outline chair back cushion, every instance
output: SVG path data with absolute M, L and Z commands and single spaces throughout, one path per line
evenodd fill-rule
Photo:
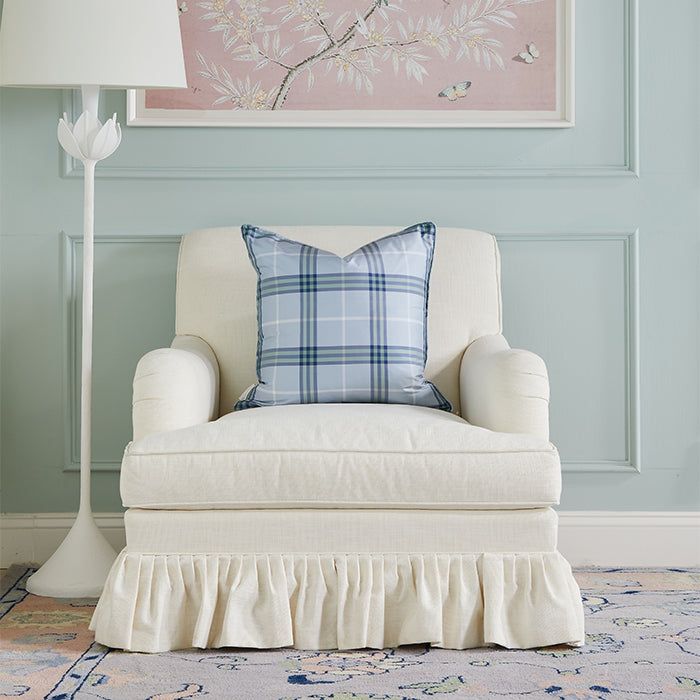
M 220 414 L 229 414 L 240 395 L 256 382 L 257 316 L 257 274 L 250 263 L 240 226 L 193 231 L 182 238 L 178 269 L 176 315 L 176 334 L 201 336 L 212 348 L 220 364 Z M 424 376 L 434 383 L 459 414 L 459 365 L 464 350 L 477 337 L 501 332 L 500 260 L 494 237 L 481 231 L 437 227 L 428 306 L 428 354 Z M 265 226 L 282 236 L 332 252 L 343 257 L 372 241 L 400 230 L 402 226 Z

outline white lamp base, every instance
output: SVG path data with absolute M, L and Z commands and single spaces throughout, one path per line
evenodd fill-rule
M 75 597 L 99 597 L 110 569 L 117 555 L 115 550 L 99 530 L 90 511 L 86 510 L 79 513 L 70 531 L 59 547 L 45 564 L 27 580 L 26 589 L 30 593 L 41 596 L 66 598 Z

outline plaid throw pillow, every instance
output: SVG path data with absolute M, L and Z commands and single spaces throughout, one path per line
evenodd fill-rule
M 451 410 L 451 405 L 433 384 L 423 377 L 426 354 L 428 284 L 434 248 L 435 228 L 432 223 L 422 223 L 365 245 L 345 258 L 249 225 L 242 226 L 242 232 L 252 263 L 258 274 L 257 298 L 258 338 L 256 371 L 259 383 L 246 392 L 235 405 L 234 410 L 280 404 L 341 402 L 404 403 Z

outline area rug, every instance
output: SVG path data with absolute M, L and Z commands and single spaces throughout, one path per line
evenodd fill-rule
M 60 700 L 188 700 L 192 698 L 269 700 L 414 700 L 440 696 L 483 698 L 542 698 L 568 700 L 631 699 L 652 697 L 700 699 L 700 570 L 601 569 L 576 571 L 586 610 L 586 645 L 580 648 L 556 647 L 523 652 L 492 648 L 455 651 L 418 646 L 344 652 L 233 649 L 189 650 L 151 655 L 114 651 L 95 643 L 87 628 L 94 606 L 94 600 L 46 599 L 27 594 L 23 585 L 33 570 L 27 567 L 11 567 L 0 590 L 0 697 Z

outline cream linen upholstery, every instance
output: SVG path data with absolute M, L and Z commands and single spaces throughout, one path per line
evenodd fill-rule
M 152 652 L 191 647 L 231 647 L 323 649 L 381 648 L 418 643 L 457 649 L 496 644 L 512 649 L 550 645 L 554 639 L 582 642 L 583 616 L 580 595 L 568 564 L 558 552 L 523 554 L 181 554 L 159 555 L 129 553 L 126 549 L 117 558 L 91 623 L 102 645 Z
M 129 445 L 123 458 L 121 478 L 123 504 L 130 507 L 175 509 L 188 508 L 417 508 L 500 509 L 545 507 L 559 502 L 560 468 L 558 453 L 550 443 L 533 435 L 497 433 L 472 425 L 448 412 L 419 406 L 388 404 L 306 404 L 265 407 L 234 412 L 212 422 L 171 432 L 151 434 Z
M 135 439 L 151 433 L 174 430 L 208 422 L 218 416 L 219 369 L 217 360 L 208 344 L 199 337 L 185 335 L 176 337 L 170 347 L 151 351 L 142 358 L 137 365 L 133 387 L 133 430 Z
M 477 553 L 485 551 L 506 553 L 516 551 L 553 552 L 557 544 L 557 513 L 550 508 L 502 511 L 456 510 L 343 509 L 289 509 L 172 511 L 131 508 L 125 514 L 126 537 L 131 549 L 142 553 L 167 554 L 185 551 L 192 553 L 296 553 L 303 542 L 303 553 L 369 553 L 380 552 L 409 553 L 418 551 L 426 553 Z
M 151 652 L 192 647 L 293 647 L 307 649 L 378 647 L 420 643 L 459 649 L 487 644 L 523 648 L 565 643 L 579 645 L 585 640 L 581 599 L 569 566 L 557 551 L 557 517 L 551 506 L 558 502 L 561 486 L 559 456 L 548 440 L 548 380 L 543 361 L 531 353 L 510 348 L 502 334 L 499 253 L 493 236 L 465 229 L 438 228 L 428 303 L 428 357 L 425 374 L 453 404 L 454 413 L 407 405 L 342 404 L 273 406 L 230 413 L 238 396 L 256 380 L 256 278 L 238 227 L 197 231 L 183 237 L 178 267 L 175 339 L 170 347 L 151 352 L 140 361 L 134 381 L 133 436 L 122 462 L 121 493 L 126 506 L 127 545 L 113 566 L 91 623 L 97 642 L 128 650 Z M 344 255 L 377 238 L 405 227 L 273 227 L 281 235 Z
M 506 339 L 501 334 L 482 337 L 476 340 L 467 348 L 462 359 L 460 374 L 460 394 L 464 418 L 471 423 L 493 431 L 511 433 L 523 433 L 539 436 L 545 440 L 549 440 L 549 382 L 545 364 L 540 357 L 526 350 L 511 349 Z

